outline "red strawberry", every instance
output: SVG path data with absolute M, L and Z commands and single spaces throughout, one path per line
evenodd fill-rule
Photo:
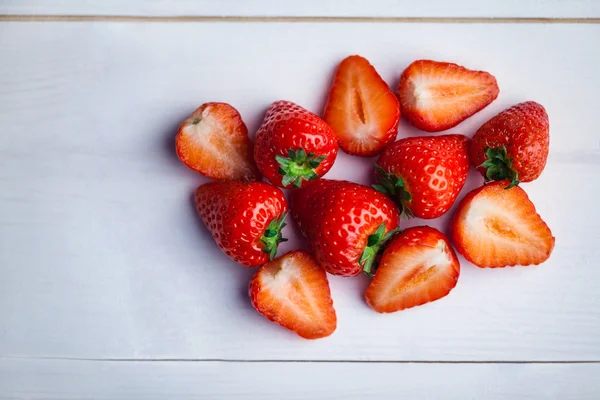
M 540 264 L 549 258 L 554 246 L 555 240 L 549 228 L 537 213 L 535 207 L 523 189 L 516 187 L 505 189 L 509 181 L 498 181 L 486 185 L 471 192 L 461 201 L 451 224 L 452 240 L 457 250 L 470 262 L 480 267 L 502 267 L 519 265 L 523 266 Z
M 442 233 L 435 229 L 427 226 L 409 228 L 395 236 L 387 245 L 376 273 L 365 294 L 367 303 L 377 312 L 386 313 L 398 311 L 431 302 L 446 296 L 456 285 L 460 271 L 460 266 L 457 258 L 448 240 Z
M 254 156 L 260 171 L 269 181 L 280 187 L 301 187 L 305 181 L 313 180 L 322 176 L 333 166 L 337 153 L 337 140 L 331 128 L 316 115 L 289 101 L 277 101 L 271 105 L 267 111 L 264 121 L 257 134 L 254 150 Z
M 373 186 L 378 190 L 389 195 L 398 205 L 404 213 L 426 219 L 436 218 L 447 212 L 454 202 L 465 183 L 469 168 L 468 153 L 468 138 L 462 135 L 453 134 L 449 135 L 422 137 L 414 137 L 402 139 L 386 147 L 377 161 L 376 168 L 377 179 L 379 184 Z
M 202 185 L 196 190 L 195 199 L 198 212 L 220 249 L 235 262 L 251 267 L 260 265 L 275 257 L 279 243 L 288 240 L 281 237 L 281 230 L 285 225 L 285 219 L 288 209 L 284 195 L 279 189 L 269 184 L 262 182 L 227 181 L 229 182 L 214 182 Z
M 346 276 L 355 276 L 364 271 L 370 273 L 381 246 L 395 233 L 398 226 L 399 213 L 393 202 L 384 195 L 368 187 L 346 181 L 320 180 L 302 189 L 291 193 L 291 207 L 293 216 L 310 245 L 313 254 L 321 266 L 332 274 Z
M 246 180 L 250 181 L 260 179 L 260 175 L 252 157 L 252 143 L 248 136 L 247 128 L 237 110 L 228 104 L 215 102 L 202 104 L 192 115 L 181 124 L 176 139 L 176 152 L 181 161 L 190 168 L 204 175 L 217 180 Z
M 332 128 L 338 138 L 340 147 L 347 153 L 362 156 L 372 156 L 379 153 L 386 145 L 395 139 L 400 115 L 399 103 L 395 95 L 369 62 L 361 56 L 353 55 L 343 60 L 338 67 L 324 113 L 324 119 Z
M 453 127 L 484 108 L 497 98 L 499 89 L 495 78 L 487 72 L 470 70 L 456 64 L 426 60 L 418 60 L 409 65 L 401 75 L 398 91 L 402 113 L 413 125 L 422 130 L 430 132 L 442 131 Z
M 538 178 L 545 166 L 549 150 L 549 123 L 548 116 L 544 107 L 533 101 L 518 104 L 502 112 L 485 123 L 477 132 L 473 138 L 470 151 L 472 161 L 487 181 L 496 180 L 509 180 L 512 187 L 522 182 L 529 182 Z
M 300 336 L 307 339 L 316 339 L 331 335 L 336 328 L 337 321 L 326 273 L 306 251 L 295 250 L 260 267 L 250 282 L 249 287 L 249 294 L 252 304 L 256 310 L 268 319 L 296 333 Z

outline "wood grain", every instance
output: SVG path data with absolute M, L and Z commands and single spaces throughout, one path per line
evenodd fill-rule
M 539 400 L 552 398 L 586 400 L 595 400 L 600 389 L 597 377 L 600 372 L 600 365 L 503 365 L 491 364 L 479 365 L 409 364 L 287 363 L 137 363 L 31 360 L 0 360 L 0 399 L 61 400 L 121 399 L 125 400 L 140 399 L 260 399 L 275 398 L 283 400 L 318 399 L 343 399 L 347 400 L 373 398 L 384 400 L 401 398 L 414 399 L 488 399 L 505 400 L 524 399 Z
M 108 0 L 93 2 L 83 2 L 76 0 L 3 0 L 0 4 L 0 14 L 25 15 L 102 15 L 145 16 L 244 16 L 263 17 L 267 16 L 318 17 L 414 17 L 459 18 L 463 17 L 488 18 L 600 18 L 600 3 L 592 0 L 506 0 L 502 1 L 486 0 L 460 0 L 449 2 L 445 0 L 418 1 L 408 0 L 372 0 L 367 3 L 362 0 L 348 0 L 341 2 L 337 0 L 305 0 L 300 2 L 272 0 L 225 0 L 221 1 L 201 0 L 132 0 L 128 1 Z

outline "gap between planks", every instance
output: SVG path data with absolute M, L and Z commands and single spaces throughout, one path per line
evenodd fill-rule
M 0 356 L 0 360 L 56 361 L 77 361 L 100 362 L 145 362 L 168 363 L 182 362 L 193 363 L 301 363 L 305 364 L 318 363 L 357 364 L 600 364 L 600 360 L 548 360 L 540 361 L 518 360 L 472 360 L 460 361 L 438 360 L 342 360 L 338 359 L 326 360 L 301 360 L 279 359 L 236 359 L 208 358 L 204 359 L 180 358 L 97 358 L 75 357 L 38 357 Z
M 542 24 L 600 24 L 600 18 L 535 18 L 525 17 L 521 18 L 515 17 L 335 17 L 313 16 L 273 16 L 269 17 L 251 16 L 137 16 L 115 15 L 14 15 L 0 14 L 0 22 L 126 22 L 237 22 L 260 23 L 294 22 L 303 23 L 402 23 L 519 23 Z

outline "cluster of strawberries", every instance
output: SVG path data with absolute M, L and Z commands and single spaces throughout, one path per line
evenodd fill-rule
M 328 336 L 336 329 L 336 318 L 326 273 L 352 277 L 364 272 L 373 277 L 365 295 L 368 305 L 378 312 L 394 312 L 443 298 L 455 287 L 461 267 L 450 242 L 440 231 L 424 225 L 399 231 L 400 215 L 425 219 L 438 218 L 450 209 L 465 183 L 471 162 L 483 176 L 486 184 L 468 194 L 458 206 L 450 227 L 452 244 L 468 261 L 480 267 L 536 265 L 548 259 L 554 246 L 554 237 L 519 184 L 536 179 L 545 167 L 549 145 L 549 124 L 545 108 L 531 101 L 508 108 L 484 124 L 471 139 L 457 134 L 403 138 L 395 142 L 401 113 L 414 126 L 429 133 L 450 129 L 491 103 L 500 92 L 495 78 L 487 72 L 469 70 L 455 64 L 425 60 L 414 61 L 403 71 L 396 96 L 366 59 L 353 55 L 340 62 L 322 118 L 289 101 L 277 101 L 270 106 L 253 144 L 238 111 L 226 103 L 205 103 L 181 125 L 175 142 L 178 156 L 186 166 L 218 181 L 199 186 L 195 196 L 198 212 L 221 250 L 234 261 L 248 267 L 260 266 L 249 285 L 249 295 L 254 308 L 267 318 L 309 339 Z M 346 181 L 320 179 L 333 165 L 339 148 L 355 156 L 379 156 L 373 168 L 374 188 Z M 310 252 L 296 250 L 276 258 L 289 205 L 280 188 L 289 188 L 291 214 L 309 243 Z M 261 174 L 272 183 L 261 182 Z

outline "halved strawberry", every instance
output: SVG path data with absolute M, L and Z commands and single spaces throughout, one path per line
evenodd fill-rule
M 324 119 L 331 127 L 338 138 L 339 145 L 346 153 L 362 156 L 371 156 L 380 152 L 385 145 L 395 140 L 400 114 L 399 103 L 395 95 L 369 62 L 361 56 L 353 55 L 345 59 L 339 64 L 324 113 Z
M 452 240 L 457 250 L 470 262 L 480 267 L 496 267 L 537 265 L 548 259 L 553 249 L 555 240 L 550 229 L 537 213 L 535 207 L 524 190 L 517 186 L 505 190 L 511 182 L 505 180 L 490 183 L 469 193 L 460 203 L 451 224 Z
M 248 131 L 238 111 L 229 104 L 212 102 L 204 104 L 194 111 L 192 115 L 181 124 L 176 139 L 176 152 L 181 161 L 190 168 L 204 175 L 217 180 L 242 180 L 253 181 L 261 178 L 253 159 L 253 145 L 248 136 Z
M 470 70 L 457 64 L 428 60 L 418 60 L 409 65 L 401 75 L 398 91 L 402 113 L 413 125 L 422 130 L 430 132 L 442 131 L 453 127 L 474 114 L 484 108 L 497 98 L 499 90 L 495 77 L 486 72 Z
M 460 273 L 460 266 L 457 258 L 448 240 L 442 233 L 435 229 L 427 226 L 418 226 L 409 228 L 395 236 L 384 251 L 379 267 L 365 294 L 367 303 L 377 312 L 386 313 L 398 311 L 427 303 L 444 297 L 455 287 Z
M 300 336 L 307 339 L 315 339 L 329 336 L 336 328 L 337 321 L 326 273 L 306 251 L 296 250 L 269 262 L 260 267 L 249 284 L 249 294 L 252 304 L 256 310 L 268 319 L 296 333 Z

